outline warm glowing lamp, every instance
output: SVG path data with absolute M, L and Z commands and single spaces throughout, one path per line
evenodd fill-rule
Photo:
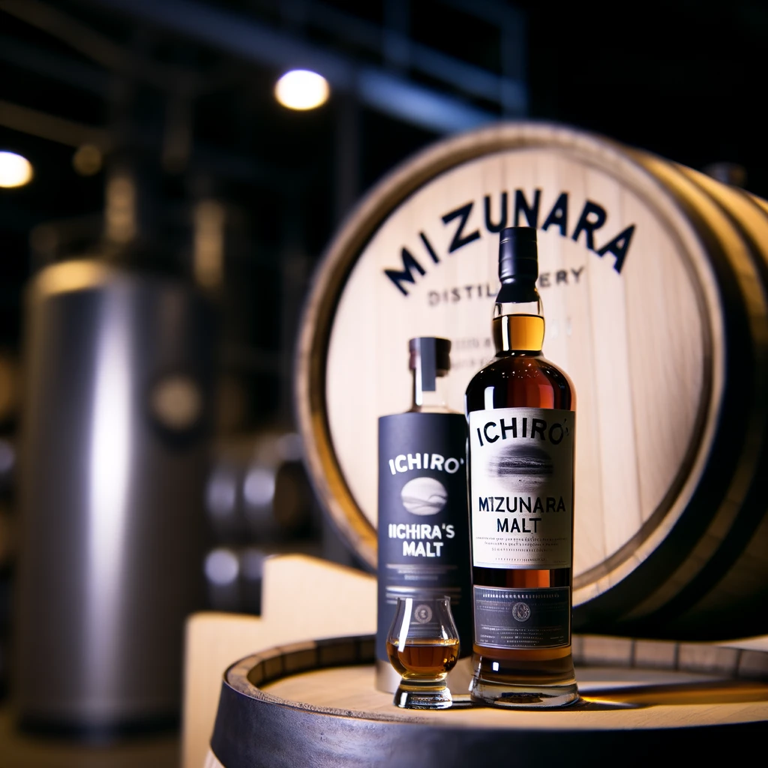
M 330 90 L 327 80 L 317 73 L 307 70 L 292 70 L 283 75 L 278 81 L 275 87 L 275 95 L 280 104 L 294 110 L 310 110 L 318 107 L 327 101 Z
M 27 159 L 20 155 L 13 152 L 5 151 L 0 151 L 0 187 L 7 188 L 12 188 L 22 186 L 28 183 L 33 178 L 33 170 L 31 165 Z

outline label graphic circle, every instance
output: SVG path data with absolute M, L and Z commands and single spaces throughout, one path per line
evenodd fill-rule
M 415 608 L 413 613 L 415 621 L 418 623 L 426 623 L 430 621 L 433 614 L 432 609 L 428 605 L 424 604 L 420 604 Z
M 405 484 L 401 492 L 401 500 L 406 510 L 414 515 L 427 516 L 439 513 L 445 506 L 448 496 L 447 491 L 440 481 L 429 477 L 417 477 Z

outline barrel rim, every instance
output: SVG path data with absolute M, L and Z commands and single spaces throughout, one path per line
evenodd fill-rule
M 500 724 L 458 722 L 439 713 L 424 713 L 428 716 L 334 708 L 286 699 L 258 687 L 290 675 L 354 665 L 372 664 L 376 637 L 367 635 L 309 641 L 268 649 L 235 662 L 224 672 L 210 746 L 212 753 L 222 765 L 244 768 L 274 757 L 282 764 L 303 764 L 309 750 L 319 765 L 359 766 L 361 759 L 367 764 L 390 765 L 394 758 L 399 765 L 415 766 L 431 765 L 437 743 L 454 759 L 476 754 L 480 744 L 490 758 L 506 759 L 511 751 L 539 756 L 547 749 L 581 757 L 575 761 L 580 765 L 592 764 L 594 739 L 598 736 L 606 749 L 626 747 L 628 734 L 634 734 L 638 749 L 650 737 L 656 749 L 665 741 L 668 747 L 696 748 L 701 754 L 711 756 L 713 746 L 725 742 L 730 756 L 729 734 L 743 744 L 745 738 L 761 739 L 765 732 L 765 721 L 747 719 L 737 722 L 710 723 L 701 727 L 685 720 L 628 729 L 595 725 L 583 726 L 576 715 L 547 728 L 529 728 L 526 720 L 512 719 Z M 764 687 L 768 679 L 768 651 L 699 643 L 685 644 L 654 641 L 652 650 L 645 641 L 599 636 L 574 636 L 574 653 L 579 652 L 585 664 L 610 666 L 701 673 L 712 679 L 713 684 L 735 680 Z M 565 709 L 606 709 L 600 699 Z M 393 749 L 371 753 L 383 746 L 385 737 Z M 645 754 L 636 765 L 644 765 Z M 606 726 L 615 721 L 609 716 Z
M 578 666 L 591 666 L 642 669 L 714 674 L 723 679 L 768 682 L 768 651 L 706 642 L 682 642 L 666 640 L 653 640 L 585 634 L 573 636 L 574 663 Z M 288 677 L 318 670 L 375 663 L 375 635 L 352 635 L 326 639 L 304 641 L 271 648 L 242 658 L 230 665 L 223 673 L 222 684 L 247 697 L 295 709 L 347 718 L 351 710 L 322 706 L 286 699 L 260 688 Z M 427 718 L 393 713 L 365 712 L 364 720 L 411 723 Z M 648 649 L 655 649 L 649 656 Z
M 700 235 L 686 220 L 678 201 L 658 180 L 630 154 L 630 148 L 604 136 L 567 125 L 541 121 L 515 121 L 476 129 L 436 142 L 399 165 L 370 190 L 349 215 L 325 251 L 316 270 L 304 310 L 296 356 L 295 406 L 306 450 L 305 458 L 316 493 L 338 529 L 369 569 L 375 570 L 377 557 L 377 530 L 355 501 L 333 449 L 325 403 L 327 360 L 316 351 L 328 348 L 340 293 L 366 244 L 396 208 L 424 184 L 470 160 L 505 151 L 543 148 L 566 152 L 619 179 L 619 169 L 626 168 L 634 181 L 632 188 L 687 246 L 680 249 L 687 268 L 692 269 L 697 279 L 691 282 L 700 303 L 706 310 L 701 319 L 704 333 L 705 377 L 711 375 L 710 392 L 702 392 L 699 413 L 711 415 L 719 405 L 723 389 L 722 354 L 711 342 L 716 327 L 723 322 L 716 300 L 717 290 L 708 264 L 693 263 L 691 243 L 697 244 L 699 253 L 705 252 Z M 709 453 L 714 433 L 710 430 L 705 434 L 693 435 L 689 451 L 672 485 L 683 486 L 690 482 L 690 469 Z M 621 549 L 620 564 L 633 571 L 645 556 Z M 667 494 L 661 504 L 668 504 L 661 515 L 678 518 L 683 509 Z M 614 559 L 602 569 L 601 581 L 613 580 Z M 648 188 L 659 198 L 652 200 Z M 704 427 L 711 426 L 703 416 Z

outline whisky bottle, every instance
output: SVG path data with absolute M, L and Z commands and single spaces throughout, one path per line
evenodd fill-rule
M 542 356 L 545 323 L 536 282 L 539 273 L 536 228 L 514 227 L 500 231 L 499 274 L 501 283 L 491 324 L 496 356 L 471 379 L 464 397 L 469 430 L 468 442 L 474 629 L 472 700 L 492 705 L 522 708 L 560 707 L 578 700 L 571 648 L 575 394 L 568 376 Z
M 450 607 L 459 632 L 461 652 L 464 659 L 448 677 L 448 686 L 466 693 L 471 672 L 472 633 L 471 590 L 466 474 L 466 418 L 447 407 L 444 390 L 445 378 L 450 369 L 450 341 L 442 338 L 422 337 L 409 340 L 409 366 L 413 376 L 412 403 L 408 412 L 380 417 L 378 425 L 378 582 L 376 688 L 393 694 L 401 681 L 391 665 L 387 650 L 387 635 L 393 620 L 398 597 L 450 597 Z

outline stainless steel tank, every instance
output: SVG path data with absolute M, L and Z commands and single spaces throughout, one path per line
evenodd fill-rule
M 179 715 L 184 619 L 204 604 L 203 555 L 206 543 L 204 484 L 207 473 L 214 365 L 215 318 L 203 296 L 176 279 L 133 272 L 98 261 L 84 260 L 58 263 L 39 272 L 28 288 L 24 352 L 25 382 L 18 491 L 22 529 L 18 558 L 14 629 L 14 703 L 24 724 L 100 732 L 173 721 Z

